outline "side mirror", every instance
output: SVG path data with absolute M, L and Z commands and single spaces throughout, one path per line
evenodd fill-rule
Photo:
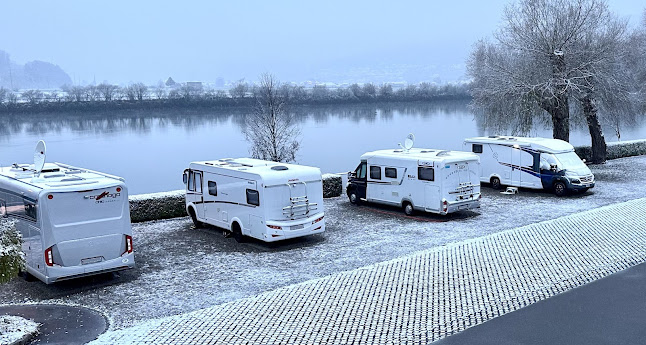
M 188 179 L 188 174 L 189 173 L 185 172 L 183 174 L 183 182 L 186 186 Z

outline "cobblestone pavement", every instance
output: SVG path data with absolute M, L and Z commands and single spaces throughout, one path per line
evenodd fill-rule
M 425 344 L 496 317 L 642 262 L 646 257 L 646 199 L 638 199 L 496 233 L 483 237 L 419 252 L 400 258 L 274 290 L 251 297 L 181 315 L 141 322 L 136 326 L 106 333 L 94 343 L 207 344 Z

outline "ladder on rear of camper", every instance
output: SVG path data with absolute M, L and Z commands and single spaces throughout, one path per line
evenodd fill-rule
M 301 216 L 305 216 L 309 215 L 310 211 L 317 210 L 319 204 L 309 202 L 309 199 L 307 195 L 307 187 L 306 183 L 302 181 L 297 181 L 299 182 L 287 183 L 290 193 L 290 206 L 283 207 L 283 215 L 293 219 L 294 217 Z M 293 196 L 293 190 L 297 184 L 302 184 L 305 191 L 305 196 Z

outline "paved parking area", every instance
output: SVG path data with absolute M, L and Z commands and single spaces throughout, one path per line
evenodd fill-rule
M 506 196 L 483 186 L 484 197 L 481 209 L 445 217 L 421 214 L 407 218 L 399 209 L 373 206 L 354 207 L 343 197 L 325 200 L 327 230 L 325 234 L 268 245 L 258 242 L 239 244 L 230 238 L 224 238 L 216 228 L 195 229 L 188 218 L 133 224 L 137 268 L 120 274 L 115 279 L 110 275 L 67 281 L 52 285 L 16 279 L 0 288 L 0 303 L 59 303 L 86 306 L 106 313 L 112 330 L 131 326 L 146 320 L 185 313 L 257 295 L 265 292 L 394 259 L 414 253 L 496 233 L 520 226 L 531 224 L 618 202 L 644 197 L 646 189 L 646 155 L 610 161 L 606 164 L 592 167 L 599 184 L 586 194 L 559 198 L 549 193 L 523 190 L 518 195 Z
M 646 261 L 646 199 L 638 199 L 496 233 L 491 235 L 420 252 L 393 260 L 281 288 L 255 296 L 185 314 L 144 322 L 137 326 L 103 334 L 96 343 L 188 344 L 193 343 L 216 344 L 426 344 L 547 298 Z

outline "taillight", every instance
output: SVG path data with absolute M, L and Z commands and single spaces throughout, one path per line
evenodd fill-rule
M 133 250 L 132 237 L 128 235 L 125 235 L 126 241 L 126 249 L 123 254 L 129 253 L 127 254 L 129 254 L 133 252 Z
M 50 194 L 46 197 L 51 200 L 52 198 L 53 200 L 53 195 L 51 194 Z
M 443 212 L 447 212 L 448 210 L 448 202 L 447 200 L 443 200 L 442 204 L 443 210 Z
M 117 192 L 121 192 L 121 187 L 117 187 L 116 190 Z
M 52 247 L 46 249 L 44 254 L 45 256 L 45 262 L 47 266 L 53 266 L 54 264 L 53 260 Z
M 272 229 L 280 230 L 283 228 L 280 226 L 272 225 L 268 225 L 266 226 Z
M 311 223 L 314 224 L 323 220 L 324 216 L 320 216 L 322 217 L 318 218 Z

